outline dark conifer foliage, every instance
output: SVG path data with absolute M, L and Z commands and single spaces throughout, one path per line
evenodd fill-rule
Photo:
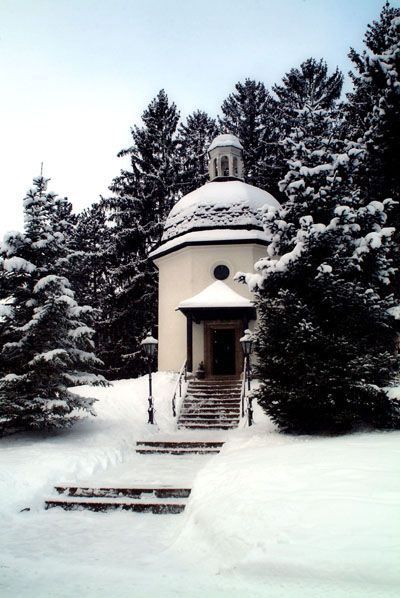
M 302 110 L 306 108 L 314 110 L 332 108 L 335 103 L 339 98 L 341 93 L 343 82 L 343 75 L 337 68 L 332 75 L 328 75 L 328 68 L 326 63 L 323 59 L 317 60 L 311 57 L 305 61 L 297 68 L 293 68 L 284 76 L 280 85 L 274 85 L 272 89 L 279 99 L 280 106 L 284 108 L 286 112 L 297 114 L 297 111 Z
M 349 95 L 349 122 L 357 124 L 353 129 L 353 136 L 361 136 L 368 150 L 364 181 L 365 192 L 379 199 L 390 197 L 400 201 L 400 174 L 398 165 L 400 152 L 400 10 L 391 7 L 387 2 L 380 15 L 380 19 L 369 26 L 364 40 L 367 48 L 361 55 L 352 50 L 350 54 L 357 72 L 352 74 L 354 89 Z
M 348 119 L 353 138 L 359 138 L 365 146 L 367 151 L 364 168 L 360 173 L 359 183 L 366 197 L 381 200 L 392 197 L 397 203 L 390 216 L 390 223 L 397 228 L 394 247 L 394 258 L 398 273 L 393 286 L 393 291 L 399 298 L 400 294 L 400 177 L 399 161 L 400 146 L 400 8 L 393 8 L 386 2 L 381 12 L 379 20 L 369 25 L 364 40 L 367 49 L 360 54 L 351 49 L 350 56 L 355 66 L 356 72 L 352 74 L 354 89 L 349 96 Z
M 303 113 L 313 112 L 315 114 L 319 111 L 332 110 L 336 105 L 341 93 L 343 82 L 343 76 L 337 68 L 333 74 L 328 75 L 328 67 L 325 61 L 309 58 L 297 68 L 293 68 L 284 76 L 280 85 L 274 85 L 272 89 L 278 98 L 276 110 L 280 131 L 280 138 L 281 142 L 290 135 L 294 128 L 304 125 Z M 282 159 L 286 173 L 286 162 L 291 156 L 284 150 Z
M 180 188 L 183 195 L 188 193 L 198 188 L 206 183 L 208 179 L 208 158 L 207 151 L 213 139 L 218 135 L 219 131 L 216 121 L 210 117 L 203 111 L 197 110 L 187 117 L 186 123 L 181 123 L 179 127 L 177 140 L 178 142 L 178 150 L 181 163 L 181 167 Z
M 110 343 L 109 321 L 115 301 L 115 291 L 114 282 L 111 274 L 114 263 L 111 250 L 112 244 L 112 229 L 108 220 L 107 210 L 102 202 L 98 202 L 82 212 L 78 217 L 71 241 L 71 250 L 65 265 L 77 300 L 79 304 L 90 305 L 93 309 L 93 325 L 96 332 L 94 339 L 96 350 L 96 354 L 104 363 L 108 363 L 113 347 Z M 105 366 L 103 372 L 106 377 L 109 375 Z
M 131 169 L 123 170 L 110 186 L 113 196 L 104 201 L 112 226 L 110 250 L 111 276 L 115 292 L 104 313 L 102 342 L 109 347 L 108 357 L 103 348 L 102 355 L 105 359 L 109 376 L 116 378 L 136 376 L 145 371 L 145 363 L 140 347 L 140 342 L 148 330 L 157 324 L 157 271 L 148 254 L 160 242 L 164 221 L 179 196 L 179 179 L 180 165 L 177 149 L 176 130 L 180 116 L 174 103 L 170 103 L 165 91 L 161 90 L 143 113 L 143 126 L 131 129 L 133 145 L 119 154 L 129 158 Z
M 70 239 L 70 252 L 68 258 L 69 277 L 79 303 L 89 305 L 100 311 L 110 292 L 113 287 L 110 275 L 111 261 L 110 250 L 112 230 L 108 222 L 107 210 L 102 202 L 97 202 L 78 215 L 74 229 Z
M 25 232 L 6 235 L 1 251 L 3 260 L 0 274 L 1 286 L 1 298 L 6 301 L 6 310 L 2 309 L 2 319 L 7 329 L 7 341 L 2 348 L 3 376 L 0 381 L 0 430 L 57 428 L 69 425 L 74 421 L 80 411 L 92 411 L 93 399 L 86 399 L 69 392 L 68 387 L 77 384 L 105 383 L 103 378 L 90 372 L 101 364 L 93 353 L 93 329 L 89 326 L 91 310 L 89 306 L 78 306 L 68 280 L 59 274 L 65 270 L 68 259 L 68 249 L 66 235 L 70 230 L 72 217 L 69 202 L 47 191 L 47 180 L 40 177 L 34 180 L 34 188 L 29 191 L 24 201 Z
M 370 61 L 371 57 L 378 56 L 389 51 L 392 43 L 388 35 L 392 20 L 400 16 L 400 8 L 391 7 L 389 2 L 386 2 L 382 10 L 378 20 L 367 26 L 367 31 L 364 37 L 365 49 L 361 54 L 351 47 L 349 57 L 353 62 L 355 71 L 349 73 L 353 83 L 353 90 L 347 95 L 349 102 L 345 105 L 348 116 L 349 130 L 353 140 L 363 136 L 366 130 L 368 117 L 373 111 L 373 107 L 377 100 L 379 94 L 386 86 L 386 76 L 379 67 L 370 72 L 371 66 Z
M 248 183 L 269 191 L 275 195 L 279 195 L 278 182 L 283 177 L 284 167 L 278 142 L 280 134 L 279 124 L 276 117 L 276 103 L 262 82 L 249 79 L 245 79 L 244 83 L 238 82 L 235 87 L 235 91 L 224 101 L 221 108 L 223 115 L 220 119 L 221 133 L 232 133 L 240 139 L 244 149 L 244 156 L 245 178 Z
M 386 293 L 393 277 L 391 250 L 393 228 L 387 226 L 387 212 L 392 202 L 366 201 L 355 184 L 365 153 L 363 148 L 336 136 L 336 122 L 331 120 L 332 110 L 317 110 L 302 111 L 309 124 L 293 130 L 286 144 L 292 155 L 283 185 L 288 201 L 280 210 L 270 208 L 265 217 L 265 229 L 270 242 L 268 257 L 257 262 L 257 275 L 240 276 L 258 293 L 259 328 L 257 338 L 261 384 L 258 396 L 261 405 L 283 431 L 294 433 L 340 433 L 364 427 L 390 428 L 400 426 L 399 404 L 390 400 L 381 387 L 389 384 L 398 370 L 395 342 L 396 323 L 389 310 L 394 306 L 393 297 Z

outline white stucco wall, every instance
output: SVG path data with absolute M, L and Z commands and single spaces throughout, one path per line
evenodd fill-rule
M 234 290 L 245 297 L 253 298 L 245 285 L 234 282 L 233 277 L 238 271 L 252 272 L 254 263 L 266 254 L 266 247 L 255 243 L 243 244 L 188 246 L 154 260 L 159 270 L 159 295 L 158 364 L 159 370 L 165 371 L 169 370 L 178 371 L 186 358 L 186 317 L 180 312 L 175 310 L 180 302 L 195 295 L 215 281 L 213 270 L 219 264 L 225 264 L 230 269 L 230 276 L 224 282 Z M 194 369 L 203 358 L 203 325 L 193 325 L 193 363 Z

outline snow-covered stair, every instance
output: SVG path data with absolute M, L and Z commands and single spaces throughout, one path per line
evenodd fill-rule
M 179 514 L 185 509 L 186 501 L 192 489 L 167 487 L 153 488 L 129 487 L 85 487 L 61 485 L 54 487 L 60 497 L 45 500 L 45 508 L 61 507 L 65 510 L 77 510 L 106 511 L 119 509 L 142 513 L 165 514 Z
M 143 454 L 156 454 L 179 455 L 202 454 L 215 454 L 219 453 L 221 448 L 224 443 L 221 441 L 202 441 L 138 441 L 136 444 L 136 453 Z
M 241 383 L 236 379 L 225 379 L 221 381 L 204 381 L 194 380 L 190 381 L 178 420 L 178 428 L 199 429 L 230 429 L 238 427 L 240 416 L 240 403 Z

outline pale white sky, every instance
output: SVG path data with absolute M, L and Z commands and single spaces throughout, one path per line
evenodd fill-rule
M 60 195 L 69 197 L 77 211 L 89 205 L 108 192 L 108 186 L 124 164 L 116 155 L 119 150 L 130 145 L 130 125 L 139 124 L 139 117 L 151 99 L 163 88 L 185 116 L 198 107 L 215 116 L 223 100 L 233 89 L 235 83 L 247 77 L 263 80 L 268 87 L 308 57 L 325 58 L 332 69 L 338 66 L 347 73 L 351 65 L 346 57 L 350 45 L 362 49 L 362 39 L 367 23 L 378 17 L 384 0 L 29 0 L 0 0 L 0 173 L 0 239 L 7 229 L 22 229 L 22 199 L 44 161 L 44 175 L 52 179 L 50 187 Z M 392 5 L 399 7 L 400 0 L 393 0 Z

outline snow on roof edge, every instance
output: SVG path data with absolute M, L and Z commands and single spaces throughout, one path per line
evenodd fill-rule
M 192 231 L 169 240 L 163 243 L 149 253 L 149 257 L 153 259 L 177 249 L 182 246 L 193 245 L 198 245 L 211 243 L 222 244 L 232 244 L 236 242 L 241 243 L 260 243 L 267 246 L 267 240 L 264 231 L 252 229 L 215 228 L 210 230 Z
M 216 308 L 242 307 L 253 308 L 254 306 L 253 302 L 239 294 L 222 281 L 217 280 L 198 293 L 191 297 L 180 302 L 177 309 L 198 308 Z

